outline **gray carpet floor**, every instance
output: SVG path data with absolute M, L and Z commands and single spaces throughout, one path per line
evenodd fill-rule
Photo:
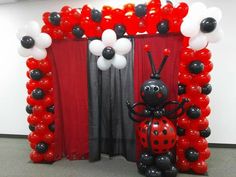
M 71 161 L 64 159 L 55 163 L 51 165 L 45 164 L 34 164 L 29 161 L 29 154 L 30 150 L 28 146 L 27 140 L 23 139 L 18 139 L 0 138 L 0 177 L 142 177 L 137 173 L 136 164 L 128 162 L 122 157 L 117 157 L 110 159 L 108 157 L 104 156 L 101 161 L 93 163 L 89 163 L 88 161 Z M 213 177 L 236 177 L 236 149 L 232 149 L 212 148 L 211 151 L 212 152 L 211 159 L 208 161 L 209 165 L 209 171 L 208 176 Z M 178 177 L 202 177 L 202 176 L 186 174 L 179 174 Z

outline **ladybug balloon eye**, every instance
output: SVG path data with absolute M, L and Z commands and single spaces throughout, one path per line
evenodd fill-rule
M 155 92 L 159 91 L 159 87 L 157 86 L 155 86 L 154 89 Z
M 149 85 L 148 87 L 147 85 L 144 89 L 145 91 L 149 91 L 150 89 Z

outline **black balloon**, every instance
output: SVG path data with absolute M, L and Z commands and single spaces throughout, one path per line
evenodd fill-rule
M 184 136 L 185 134 L 185 129 L 181 128 L 182 127 L 177 127 L 177 135 L 180 136 Z
M 205 138 L 209 137 L 211 133 L 211 129 L 208 127 L 207 129 L 203 130 L 200 131 L 200 135 Z
M 190 148 L 186 150 L 185 153 L 185 157 L 188 161 L 193 162 L 197 161 L 199 157 L 199 155 L 198 150 L 197 152 L 194 148 Z
M 37 88 L 33 90 L 31 94 L 34 99 L 39 100 L 44 98 L 44 93 L 42 89 L 38 88 Z
M 102 53 L 102 55 L 105 59 L 110 60 L 114 57 L 115 53 L 115 50 L 111 47 L 105 47 Z
M 202 72 L 204 69 L 204 64 L 201 62 L 197 60 L 192 62 L 191 62 L 188 67 L 190 72 L 194 74 L 198 74 Z
M 178 171 L 176 167 L 174 166 L 173 166 L 169 169 L 164 171 L 164 177 L 176 177 L 178 173 Z
M 27 49 L 33 48 L 35 44 L 35 40 L 31 37 L 29 36 L 25 36 L 21 39 L 21 43 L 22 47 L 23 47 Z
M 33 131 L 31 132 L 35 131 L 35 126 L 31 125 L 29 125 L 29 130 Z
M 100 11 L 96 9 L 92 9 L 91 14 L 92 20 L 96 22 L 100 22 L 102 18 L 102 15 Z
M 30 71 L 30 75 L 31 79 L 39 81 L 37 80 L 40 80 L 43 76 L 43 74 L 39 69 L 35 69 Z
M 185 93 L 186 93 L 186 86 L 182 84 L 178 84 L 178 94 L 181 95 Z
M 212 91 L 212 86 L 209 84 L 208 84 L 202 87 L 202 93 L 206 95 L 210 94 Z
M 32 114 L 33 112 L 33 106 L 29 105 L 26 106 L 26 111 L 28 114 Z
M 56 131 L 55 130 L 55 124 L 54 123 L 50 123 L 52 124 L 48 125 L 49 130 L 52 132 Z
M 47 107 L 47 112 L 54 113 L 54 105 Z
M 168 156 L 171 162 L 171 163 L 175 163 L 175 154 L 174 156 L 173 152 L 169 151 L 166 153 L 166 156 Z
M 192 119 L 196 119 L 200 117 L 201 115 L 201 111 L 198 107 L 192 106 L 188 108 L 187 113 L 188 117 Z
M 149 153 L 146 152 L 142 153 L 140 157 L 140 161 L 145 164 L 150 166 L 153 165 L 154 161 L 154 157 Z
M 158 169 L 162 170 L 166 170 L 171 168 L 172 164 L 169 157 L 166 155 L 158 155 L 155 160 L 156 164 L 156 165 L 158 168 Z
M 84 30 L 78 26 L 74 26 L 76 27 L 73 27 L 72 31 L 73 35 L 77 38 L 82 38 L 82 37 L 84 34 Z
M 148 177 L 162 177 L 162 174 L 160 170 L 159 170 L 155 167 L 149 167 L 146 172 L 145 176 Z
M 160 22 L 157 26 L 157 31 L 161 34 L 166 34 L 169 30 L 169 22 L 166 20 L 164 20 Z
M 116 32 L 117 38 L 119 38 L 123 37 L 126 31 L 125 26 L 120 24 L 116 24 L 118 25 L 115 25 L 114 31 Z
M 135 12 L 136 16 L 140 17 L 144 17 L 145 16 L 147 12 L 147 8 L 146 4 L 140 4 L 135 7 Z
M 39 153 L 43 154 L 44 153 L 48 150 L 48 144 L 44 142 L 41 142 L 36 145 L 35 150 Z
M 59 26 L 60 24 L 61 18 L 60 13 L 56 12 L 52 12 L 49 17 L 49 19 L 50 23 L 56 26 Z
M 148 166 L 145 164 L 141 162 L 137 162 L 137 166 L 139 173 L 144 175 L 146 173 Z
M 205 33 L 209 33 L 215 30 L 217 25 L 217 21 L 213 18 L 212 17 L 208 17 L 208 18 L 203 19 L 200 24 L 200 28 L 201 32 Z

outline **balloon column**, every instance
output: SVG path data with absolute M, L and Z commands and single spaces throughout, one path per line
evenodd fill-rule
M 180 116 L 184 113 L 184 104 L 189 101 L 186 99 L 184 99 L 180 103 L 176 101 L 167 101 L 168 97 L 168 89 L 166 85 L 160 78 L 160 74 L 171 52 L 167 49 L 164 50 L 164 57 L 160 66 L 158 70 L 156 70 L 149 47 L 150 46 L 145 46 L 149 57 L 150 63 L 152 69 L 152 73 L 149 80 L 143 83 L 140 89 L 140 94 L 144 102 L 136 103 L 132 105 L 127 100 L 127 106 L 129 111 L 129 115 L 132 120 L 139 123 L 139 129 L 138 133 L 139 135 L 140 141 L 144 150 L 137 164 L 140 173 L 146 175 L 146 177 L 159 177 L 163 176 L 168 177 L 173 177 L 177 176 L 177 170 L 175 166 L 175 158 L 171 151 L 175 145 L 176 141 L 176 134 L 175 127 L 169 119 L 175 119 Z M 145 108 L 141 113 L 134 110 L 140 106 Z M 171 105 L 176 105 L 176 107 L 171 110 L 166 108 Z M 135 115 L 141 117 L 141 119 L 138 119 L 132 116 Z

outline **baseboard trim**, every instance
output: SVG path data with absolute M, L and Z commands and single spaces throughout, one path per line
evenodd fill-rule
M 213 143 L 209 143 L 209 147 L 212 148 L 236 148 L 236 144 L 229 144 Z M 5 134 L 0 134 L 0 138 L 12 138 L 23 139 L 27 139 L 27 135 L 21 135 Z

